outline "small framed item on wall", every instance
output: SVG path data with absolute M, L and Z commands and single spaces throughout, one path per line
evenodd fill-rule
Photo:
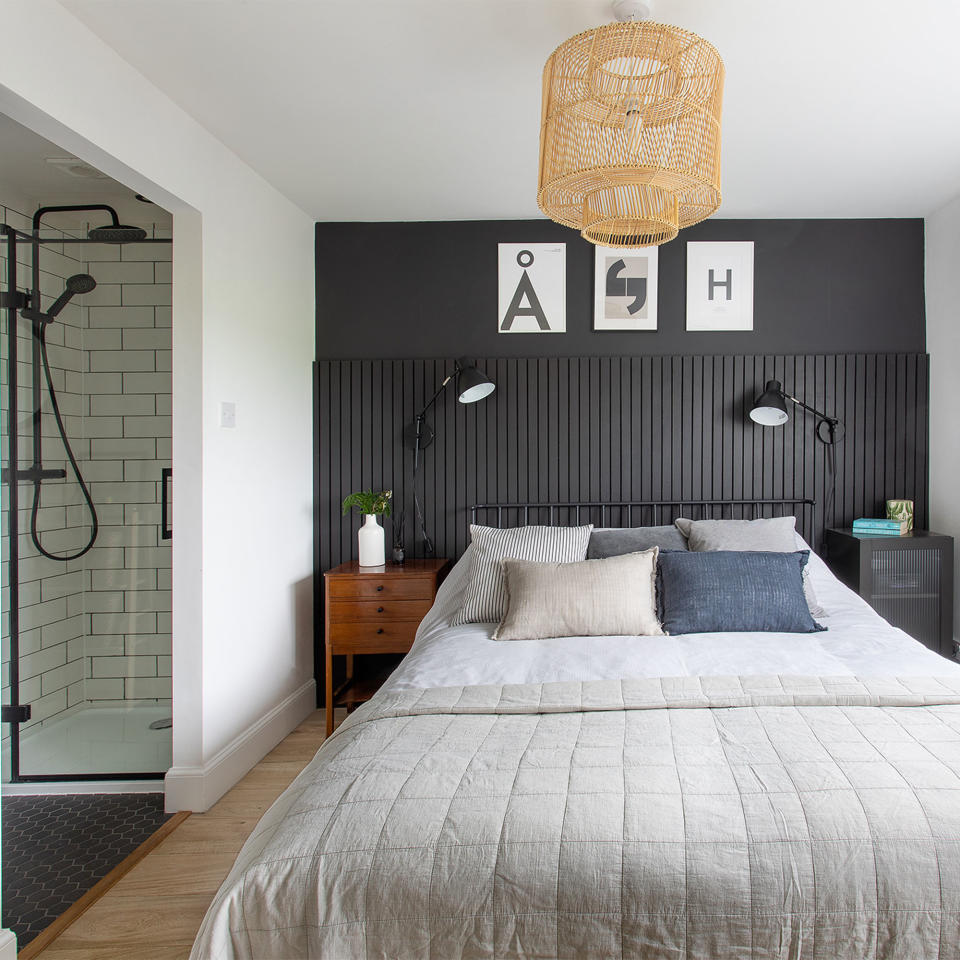
M 657 327 L 658 279 L 658 246 L 633 249 L 623 249 L 595 246 L 595 292 L 594 331 L 655 331 Z
M 753 331 L 754 259 L 754 242 L 687 242 L 687 297 L 686 330 L 691 331 Z
M 500 243 L 498 247 L 498 331 L 503 334 L 518 333 L 566 333 L 566 243 L 534 243 L 530 244 Z

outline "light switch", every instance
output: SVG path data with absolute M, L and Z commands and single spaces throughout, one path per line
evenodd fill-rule
M 220 426 L 223 428 L 236 428 L 236 403 L 231 401 L 221 401 L 220 406 Z

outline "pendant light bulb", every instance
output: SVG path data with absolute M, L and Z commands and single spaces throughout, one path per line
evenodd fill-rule
M 624 129 L 626 140 L 626 147 L 628 155 L 638 155 L 642 146 L 643 118 L 639 105 L 635 100 L 630 100 L 626 106 Z

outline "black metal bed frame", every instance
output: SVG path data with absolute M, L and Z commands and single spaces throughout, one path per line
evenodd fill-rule
M 543 522 L 543 512 L 547 513 L 547 525 L 554 525 L 560 511 L 566 511 L 566 521 L 581 524 L 583 511 L 588 511 L 586 523 L 599 511 L 599 526 L 607 526 L 608 511 L 619 510 L 620 526 L 633 527 L 634 510 L 647 510 L 652 518 L 652 523 L 640 522 L 637 526 L 658 525 L 662 518 L 661 511 L 665 508 L 673 508 L 698 513 L 690 519 L 758 519 L 767 511 L 772 515 L 774 508 L 799 507 L 812 509 L 817 501 L 810 498 L 789 498 L 785 499 L 694 499 L 611 501 L 483 503 L 470 506 L 470 523 L 476 523 L 478 512 L 496 512 L 496 526 L 503 526 L 504 511 L 516 511 L 516 519 L 529 524 L 531 511 L 536 511 L 533 522 Z M 672 523 L 675 514 L 667 520 Z M 804 537 L 810 532 L 803 529 Z M 622 522 L 626 510 L 626 523 Z M 804 516 L 804 527 L 808 517 Z

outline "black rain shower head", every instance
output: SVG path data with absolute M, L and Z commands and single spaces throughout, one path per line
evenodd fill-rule
M 66 282 L 66 289 L 54 302 L 49 309 L 43 316 L 46 323 L 52 320 L 61 312 L 74 295 L 90 293 L 96 286 L 96 280 L 88 274 L 78 274 L 68 278 Z
M 119 224 L 91 228 L 88 232 L 88 239 L 99 242 L 119 244 L 144 240 L 147 236 L 147 231 L 141 227 Z

